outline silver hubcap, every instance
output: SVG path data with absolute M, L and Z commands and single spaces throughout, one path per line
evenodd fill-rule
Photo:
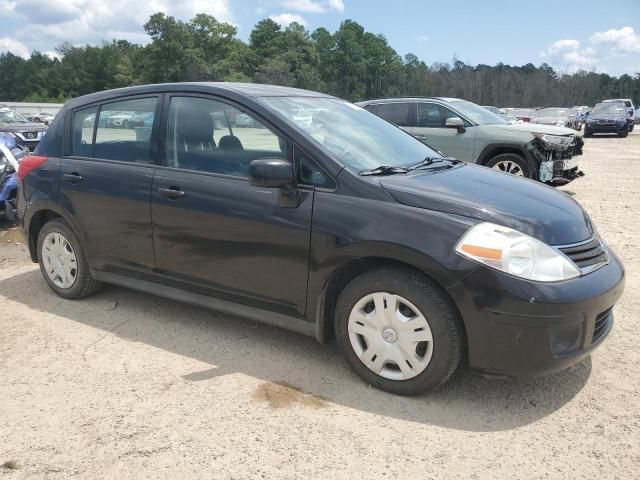
M 351 311 L 348 322 L 348 330 L 351 346 L 358 357 L 370 370 L 383 377 L 392 380 L 404 380 L 412 378 L 423 372 L 430 362 L 433 351 L 433 340 L 432 333 L 426 318 L 412 303 L 400 296 L 385 292 L 375 292 L 364 297 L 357 302 Z
M 518 176 L 524 176 L 522 170 L 515 162 L 509 161 L 500 161 L 495 165 L 491 168 L 498 170 L 502 172 L 507 173 Z
M 50 232 L 44 239 L 42 246 L 42 259 L 45 270 L 49 278 L 54 284 L 60 288 L 67 289 L 72 287 L 76 280 L 77 276 L 77 259 L 74 251 L 70 243 L 61 233 L 55 232 Z

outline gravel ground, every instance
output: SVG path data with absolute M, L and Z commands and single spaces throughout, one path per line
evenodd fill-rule
M 640 230 L 640 131 L 625 138 L 587 138 L 581 165 L 587 176 L 563 188 L 587 208 L 603 236 L 624 260 L 628 273 L 626 292 L 615 310 L 617 324 L 606 342 L 588 360 L 563 373 L 533 380 L 486 380 L 463 371 L 437 392 L 417 398 L 396 397 L 367 387 L 347 368 L 333 345 L 322 346 L 309 338 L 116 287 L 108 287 L 92 298 L 68 302 L 53 295 L 45 285 L 36 266 L 30 263 L 14 229 L 0 232 L 0 477 L 13 479 L 100 478 L 513 478 L 637 478 L 640 474 L 640 329 L 636 328 L 640 305 L 640 258 L 638 253 Z

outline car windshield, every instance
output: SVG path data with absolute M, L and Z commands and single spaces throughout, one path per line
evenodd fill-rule
M 536 111 L 536 117 L 544 117 L 563 118 L 568 116 L 568 110 L 559 108 L 547 108 Z
M 413 165 L 427 158 L 440 157 L 438 153 L 399 128 L 360 107 L 340 99 L 321 97 L 263 97 L 262 102 L 282 115 L 291 123 L 295 125 L 309 137 L 345 165 L 359 171 L 376 168 L 382 166 L 396 167 Z
M 598 114 L 603 113 L 608 114 L 619 113 L 623 113 L 626 111 L 625 107 L 623 103 L 602 103 L 595 106 L 592 112 L 594 114 Z
M 498 115 L 474 103 L 464 100 L 451 100 L 449 103 L 462 114 L 478 125 L 490 125 L 507 124 L 508 122 Z
M 5 124 L 10 124 L 29 123 L 29 121 L 19 113 L 13 110 L 9 109 L 0 109 L 0 123 Z

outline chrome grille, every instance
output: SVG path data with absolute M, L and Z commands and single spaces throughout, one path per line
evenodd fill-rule
M 602 243 L 596 236 L 586 241 L 575 244 L 556 247 L 575 263 L 579 267 L 583 274 L 588 273 L 596 269 L 605 264 L 608 260 L 606 251 Z

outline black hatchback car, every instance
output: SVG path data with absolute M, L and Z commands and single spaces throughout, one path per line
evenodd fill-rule
M 615 254 L 603 242 L 584 210 L 569 196 L 537 183 L 444 157 L 397 127 L 347 101 L 314 92 L 255 84 L 194 83 L 141 86 L 93 94 L 67 102 L 33 155 L 20 163 L 19 215 L 33 261 L 39 263 L 45 281 L 60 297 L 75 299 L 94 293 L 103 281 L 242 316 L 316 337 L 322 343 L 334 336 L 350 366 L 369 384 L 399 394 L 415 394 L 433 389 L 448 379 L 464 358 L 473 370 L 500 376 L 534 375 L 566 368 L 585 358 L 608 335 L 613 323 L 612 309 L 623 290 L 624 270 Z M 154 115 L 151 127 L 109 128 L 99 119 L 115 111 Z M 229 120 L 242 114 L 252 119 L 241 127 Z

